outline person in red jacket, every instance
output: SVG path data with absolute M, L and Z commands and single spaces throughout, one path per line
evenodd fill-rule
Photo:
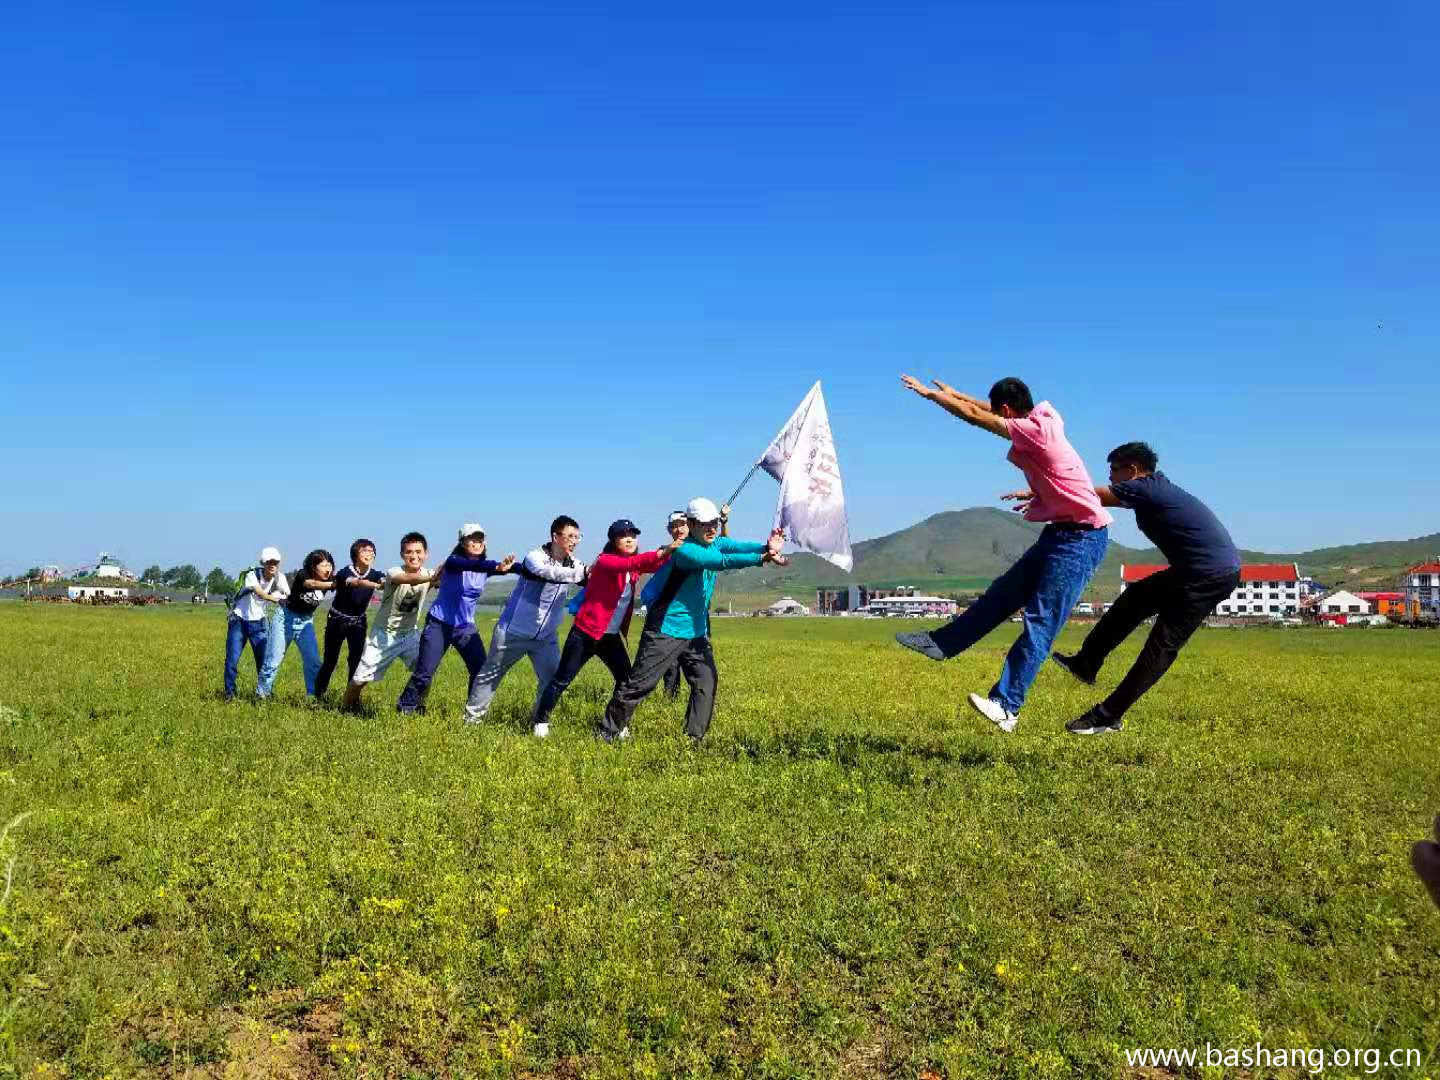
M 533 718 L 535 736 L 543 738 L 549 735 L 549 716 L 561 696 L 592 656 L 598 656 L 614 677 L 617 687 L 630 674 L 631 662 L 624 640 L 634 607 L 639 576 L 657 571 L 683 541 L 676 540 L 667 547 L 651 552 L 637 553 L 640 530 L 630 519 L 619 519 L 610 525 L 604 550 L 591 566 L 583 600 L 564 644 L 558 668 L 537 701 Z

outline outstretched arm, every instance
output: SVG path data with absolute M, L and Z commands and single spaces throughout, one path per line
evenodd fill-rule
M 1124 507 L 1125 505 L 1116 495 L 1110 487 L 1107 486 L 1095 487 L 1095 493 L 1102 505 L 1109 507 Z
M 519 573 L 524 577 L 531 577 L 553 583 L 578 584 L 583 581 L 586 573 L 586 565 L 576 560 L 570 560 L 570 565 L 547 556 L 537 558 L 535 552 L 530 552 L 523 561 Z
M 902 376 L 902 384 L 920 396 L 935 403 L 959 419 L 1003 438 L 1009 438 L 1008 421 L 992 412 L 988 404 L 977 398 L 962 393 L 936 379 L 932 388 L 907 374 Z

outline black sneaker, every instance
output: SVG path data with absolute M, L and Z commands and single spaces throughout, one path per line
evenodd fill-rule
M 1056 652 L 1052 654 L 1051 659 L 1074 677 L 1087 685 L 1094 685 L 1096 681 L 1094 674 L 1088 674 L 1076 666 L 1076 654 L 1067 655 Z
M 897 633 L 894 638 L 900 645 L 920 653 L 933 660 L 942 661 L 948 658 L 933 641 L 929 634 L 924 632 L 916 633 Z
M 1123 730 L 1123 719 L 1112 719 L 1104 715 L 1097 708 L 1093 708 L 1083 715 L 1067 723 L 1066 730 L 1072 734 L 1083 735 L 1099 735 Z

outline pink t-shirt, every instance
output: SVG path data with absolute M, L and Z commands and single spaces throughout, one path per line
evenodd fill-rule
M 1041 401 L 1025 418 L 1008 420 L 1008 430 L 1012 445 L 1006 458 L 1024 473 L 1034 497 L 1023 512 L 1026 519 L 1039 522 L 1077 523 L 1097 527 L 1108 526 L 1113 520 L 1096 496 L 1091 478 L 1081 459 L 1065 437 L 1063 419 L 1048 401 Z

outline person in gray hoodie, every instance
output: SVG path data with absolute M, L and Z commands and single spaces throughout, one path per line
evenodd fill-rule
M 529 552 L 515 570 L 520 579 L 510 595 L 493 633 L 488 658 L 476 677 L 466 705 L 464 718 L 467 723 L 479 723 L 488 711 L 494 695 L 509 668 L 528 655 L 538 681 L 537 700 L 556 672 L 560 659 L 557 629 L 565 614 L 569 587 L 583 582 L 588 568 L 573 557 L 582 535 L 575 519 L 562 515 L 552 521 L 550 542 Z

